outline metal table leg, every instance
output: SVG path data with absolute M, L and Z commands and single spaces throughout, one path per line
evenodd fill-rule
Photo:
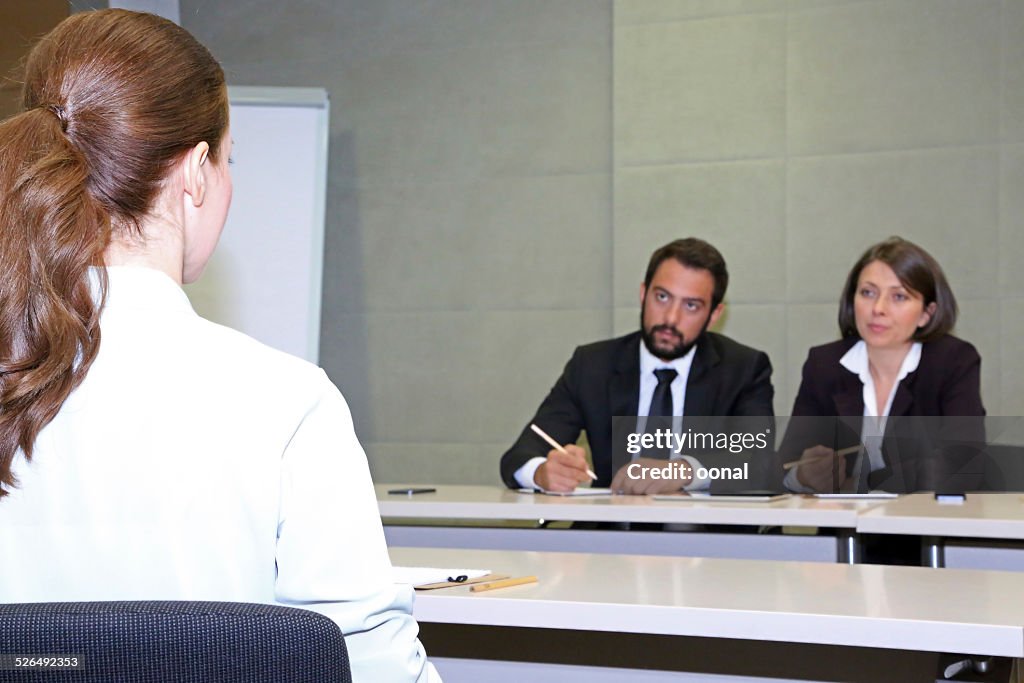
M 838 533 L 838 554 L 837 561 L 841 563 L 852 564 L 859 564 L 862 560 L 862 544 L 859 536 L 855 531 L 848 529 L 841 529 Z
M 926 536 L 921 538 L 922 548 L 922 565 L 934 568 L 941 568 L 945 566 L 944 544 L 942 537 Z

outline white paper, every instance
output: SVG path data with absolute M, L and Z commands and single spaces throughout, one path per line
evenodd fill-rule
M 593 496 L 612 495 L 612 490 L 609 488 L 593 488 L 579 487 L 572 491 L 564 492 L 559 492 L 545 491 L 538 489 L 518 489 L 518 492 L 523 493 L 539 494 L 564 497 L 585 496 Z
M 878 499 L 894 499 L 899 497 L 899 494 L 880 491 L 875 492 L 857 493 L 816 493 L 813 497 L 825 499 L 861 499 L 865 500 Z
M 756 503 L 773 502 L 789 498 L 790 494 L 741 495 L 713 494 L 703 492 L 692 492 L 688 494 L 676 494 L 654 495 L 652 499 L 660 501 L 703 502 L 725 502 Z
M 445 582 L 452 578 L 456 578 L 460 576 L 465 576 L 469 579 L 479 578 L 490 573 L 489 569 L 470 569 L 458 568 L 452 569 L 424 567 L 408 567 L 392 566 L 393 583 L 420 586 L 435 583 Z

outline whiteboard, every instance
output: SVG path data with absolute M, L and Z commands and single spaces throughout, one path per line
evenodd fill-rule
M 230 87 L 233 197 L 228 217 L 219 245 L 199 281 L 184 288 L 197 312 L 204 317 L 241 331 L 273 347 L 318 364 L 320 327 L 329 119 L 329 101 L 324 88 Z

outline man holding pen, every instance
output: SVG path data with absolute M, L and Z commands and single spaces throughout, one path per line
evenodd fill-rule
M 683 460 L 690 466 L 674 468 L 677 474 L 669 479 L 634 476 L 641 470 L 665 466 L 665 459 L 639 458 L 613 468 L 612 422 L 615 416 L 672 419 L 675 425 L 688 416 L 773 416 L 771 366 L 767 355 L 707 329 L 720 318 L 729 275 L 719 250 L 701 239 L 689 238 L 674 241 L 653 252 L 640 290 L 641 330 L 625 336 L 578 347 L 531 423 L 540 429 L 525 428 L 515 444 L 502 456 L 500 467 L 503 480 L 510 488 L 535 488 L 562 493 L 595 479 L 594 485 L 629 494 L 666 493 L 708 486 L 706 481 L 695 481 L 692 475 L 702 464 L 692 456 L 673 454 L 671 458 Z M 582 430 L 586 430 L 593 457 L 593 473 L 589 471 L 584 450 L 575 444 Z

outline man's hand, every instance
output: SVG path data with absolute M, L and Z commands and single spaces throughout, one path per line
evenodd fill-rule
M 611 486 L 612 491 L 618 493 L 642 495 L 647 494 L 666 494 L 677 493 L 693 480 L 693 470 L 685 460 L 665 460 L 640 457 L 620 468 L 614 477 Z M 650 469 L 664 469 L 669 463 L 679 466 L 674 468 L 674 477 L 667 479 L 655 479 L 651 477 Z
M 556 492 L 565 492 L 572 491 L 579 484 L 591 481 L 587 471 L 588 466 L 584 449 L 572 444 L 564 446 L 566 453 L 553 449 L 548 452 L 546 462 L 540 465 L 535 472 L 534 481 L 542 490 Z
M 820 445 L 803 450 L 800 461 L 805 461 L 797 467 L 797 480 L 804 486 L 823 493 L 838 491 L 847 480 L 845 457 L 838 455 L 833 449 Z

